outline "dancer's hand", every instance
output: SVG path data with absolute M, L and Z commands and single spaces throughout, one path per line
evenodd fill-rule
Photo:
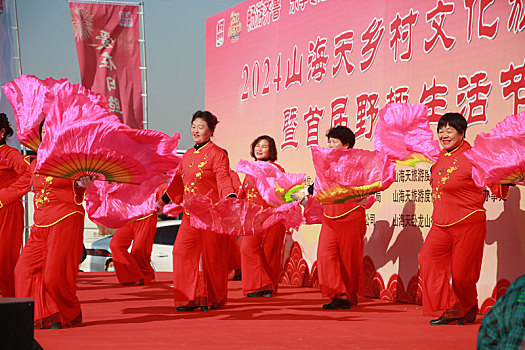
M 163 211 L 163 209 L 166 204 L 162 199 L 160 199 L 156 202 L 155 209 L 157 213 L 162 213 Z
M 87 176 L 83 176 L 81 177 L 75 181 L 75 186 L 85 188 L 87 189 L 88 188 L 92 185 L 95 179 L 95 177 Z
M 301 202 L 306 197 L 306 193 L 302 190 L 298 190 L 290 194 L 290 196 L 294 201 L 298 201 Z

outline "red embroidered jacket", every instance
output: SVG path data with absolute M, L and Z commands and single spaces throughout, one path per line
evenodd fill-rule
M 438 226 L 451 226 L 465 219 L 476 212 L 485 211 L 484 206 L 483 189 L 476 186 L 472 178 L 472 165 L 469 159 L 465 157 L 464 153 L 473 147 L 467 142 L 463 141 L 459 147 L 450 152 L 442 150 L 436 163 L 432 166 L 430 182 L 432 187 L 433 207 L 433 222 Z M 500 198 L 506 198 L 510 187 L 497 185 L 490 188 L 494 195 Z
M 167 189 L 166 193 L 173 203 L 180 204 L 184 198 L 195 194 L 208 195 L 215 203 L 231 194 L 235 194 L 230 173 L 229 161 L 228 157 L 222 149 L 211 141 L 197 149 L 193 148 L 187 151 L 183 156 L 175 175 Z
M 85 189 L 80 187 L 76 187 L 73 180 L 37 174 L 33 173 L 32 179 L 32 183 L 34 195 L 34 222 L 37 227 L 49 227 L 59 222 L 69 216 L 77 213 L 84 215 L 84 208 L 82 205 L 84 198 Z M 31 170 L 34 171 L 37 162 L 31 163 Z

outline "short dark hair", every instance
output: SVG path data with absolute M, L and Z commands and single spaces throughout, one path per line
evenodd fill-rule
M 445 113 L 440 119 L 437 125 L 437 131 L 439 132 L 440 129 L 448 125 L 452 127 L 459 133 L 465 136 L 467 127 L 467 122 L 463 115 L 459 113 Z
M 206 111 L 199 111 L 201 110 L 194 112 L 191 122 L 195 121 L 195 119 L 203 119 L 206 123 L 208 127 L 208 129 L 212 132 L 212 136 L 216 126 L 219 122 L 216 116 L 211 113 L 212 112 Z
M 326 136 L 328 138 L 332 138 L 339 139 L 343 145 L 348 144 L 348 148 L 353 148 L 355 144 L 355 134 L 347 127 L 340 125 L 334 127 L 327 131 Z
M 269 155 L 268 160 L 269 160 L 273 162 L 277 161 L 277 149 L 275 141 L 273 138 L 267 135 L 262 135 L 258 137 L 251 143 L 251 149 L 250 153 L 251 157 L 257 160 L 255 156 L 254 150 L 256 145 L 262 140 L 264 140 L 268 141 L 269 145 Z
M 0 113 L 0 129 L 5 129 L 5 131 L 4 136 L 0 140 L 0 144 L 5 144 L 8 137 L 11 137 L 13 134 L 13 130 L 10 125 L 9 120 L 6 114 L 4 113 Z

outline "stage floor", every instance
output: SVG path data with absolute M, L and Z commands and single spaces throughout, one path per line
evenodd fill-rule
M 360 304 L 350 310 L 326 311 L 321 309 L 322 300 L 319 290 L 281 285 L 277 296 L 270 298 L 247 298 L 242 295 L 241 281 L 229 281 L 229 302 L 224 308 L 207 312 L 179 313 L 175 311 L 172 298 L 172 273 L 156 273 L 156 282 L 146 286 L 123 287 L 118 284 L 114 272 L 97 272 L 93 273 L 80 273 L 78 281 L 78 295 L 82 306 L 84 321 L 82 327 L 56 330 L 35 330 L 35 338 L 45 350 L 64 349 L 199 349 L 286 349 L 295 348 L 322 349 L 475 349 L 481 316 L 474 324 L 462 326 L 429 326 L 427 317 L 423 317 L 420 306 L 390 302 L 374 299 L 360 298 Z

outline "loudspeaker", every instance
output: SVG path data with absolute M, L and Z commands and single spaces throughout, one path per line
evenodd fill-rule
M 26 350 L 42 349 L 34 339 L 34 303 L 33 298 L 0 298 L 0 350 Z

